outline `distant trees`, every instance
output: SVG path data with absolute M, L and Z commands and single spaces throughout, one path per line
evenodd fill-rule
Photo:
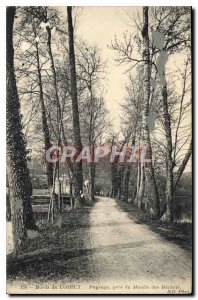
M 77 69 L 77 75 L 81 84 L 81 94 L 79 95 L 80 103 L 81 134 L 82 138 L 84 144 L 89 146 L 91 151 L 92 159 L 94 159 L 94 149 L 97 143 L 108 129 L 109 123 L 107 118 L 108 112 L 105 106 L 103 95 L 102 87 L 104 79 L 105 73 L 105 63 L 101 57 L 100 50 L 95 46 L 90 45 L 82 41 L 81 40 L 77 46 L 77 57 L 76 61 Z M 95 163 L 93 162 L 88 164 L 89 176 L 89 180 L 90 198 L 93 202 L 95 191 Z
M 142 68 L 138 68 L 137 73 L 133 77 L 130 73 L 128 77 L 128 82 L 126 86 L 126 95 L 124 100 L 121 105 L 123 113 L 121 120 L 122 124 L 122 133 L 127 141 L 128 146 L 132 152 L 135 145 L 138 149 L 140 146 L 140 140 L 142 143 L 142 132 L 141 128 L 142 118 L 142 81 L 143 79 Z M 133 190 L 131 195 L 132 201 L 135 205 L 141 206 L 142 200 L 139 196 L 139 192 L 141 173 L 143 166 L 140 161 L 139 157 L 136 154 L 135 156 L 137 159 L 137 165 L 133 163 L 129 164 L 126 169 L 124 181 L 124 192 L 123 190 L 124 201 L 128 201 L 129 194 L 128 194 L 130 178 L 131 178 L 133 186 Z M 141 179 L 143 180 L 146 178 L 144 177 Z
M 20 245 L 23 243 L 26 236 L 26 229 L 36 229 L 30 198 L 32 191 L 31 183 L 27 166 L 27 154 L 24 137 L 22 130 L 20 107 L 16 83 L 14 67 L 13 31 L 13 27 L 16 8 L 14 7 L 7 7 L 7 42 L 6 46 L 7 56 L 7 63 L 6 65 L 7 69 L 6 73 L 7 77 L 7 112 L 6 110 L 7 118 L 7 165 L 9 186 L 10 190 L 11 212 L 11 217 L 13 228 L 14 243 L 15 251 L 17 251 Z

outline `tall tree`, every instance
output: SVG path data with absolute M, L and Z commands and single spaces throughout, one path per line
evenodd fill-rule
M 74 44 L 74 35 L 73 31 L 72 14 L 72 7 L 67 7 L 67 19 L 68 23 L 69 45 L 69 53 L 70 75 L 70 79 L 71 83 L 70 84 L 72 103 L 73 122 L 74 138 L 75 147 L 76 147 L 78 152 L 81 152 L 82 148 L 80 129 L 79 115 L 78 102 L 77 92 L 76 71 L 75 57 Z M 77 207 L 81 206 L 80 195 L 80 193 L 83 189 L 83 180 L 82 161 L 79 161 L 81 162 L 75 164 L 75 175 L 74 173 L 75 179 L 75 188 L 74 192 L 75 200 L 75 206 L 77 209 Z
M 190 13 L 189 8 L 185 7 L 178 9 L 173 7 L 164 9 L 158 8 L 154 8 L 150 16 L 156 19 L 155 30 L 157 30 L 153 32 L 153 43 L 152 48 L 154 53 L 158 55 L 156 61 L 156 67 L 160 82 L 162 98 L 163 118 L 163 125 L 165 133 L 166 145 L 166 171 L 167 175 L 166 186 L 166 209 L 163 218 L 172 222 L 174 217 L 173 212 L 174 179 L 174 172 L 173 174 L 174 167 L 173 144 L 171 124 L 170 103 L 168 95 L 168 86 L 167 82 L 165 66 L 169 56 L 184 49 L 189 47 L 190 39 Z M 184 94 L 185 92 L 186 77 L 188 62 L 187 60 L 186 67 L 184 77 Z M 177 143 L 177 132 L 176 135 L 176 139 L 175 143 Z M 181 98 L 181 104 L 183 104 L 183 100 Z
M 143 136 L 143 140 L 146 145 L 151 161 L 148 165 L 144 167 L 146 183 L 148 190 L 149 188 L 149 193 L 147 194 L 148 200 L 148 204 L 151 205 L 150 211 L 154 216 L 159 217 L 159 202 L 156 183 L 155 180 L 154 171 L 152 163 L 152 151 L 148 123 L 149 111 L 150 89 L 151 64 L 150 59 L 149 39 L 148 28 L 149 24 L 148 15 L 148 7 L 143 7 L 143 27 L 142 31 L 143 43 L 143 55 L 144 67 L 143 90 L 143 101 L 142 122 Z M 140 184 L 140 190 L 144 191 L 143 190 L 143 179 Z M 140 199 L 143 195 L 143 193 L 139 195 Z
M 107 129 L 108 125 L 107 119 L 108 111 L 106 110 L 104 101 L 102 97 L 101 92 L 102 83 L 104 79 L 105 67 L 105 62 L 101 59 L 100 49 L 87 43 L 81 41 L 77 49 L 76 58 L 77 75 L 82 87 L 84 86 L 82 94 L 78 96 L 81 104 L 79 108 L 80 109 L 81 133 L 82 142 L 91 146 L 92 156 L 94 156 L 94 148 L 96 143 L 101 137 Z M 92 161 L 92 163 L 88 165 L 89 169 L 89 195 L 91 200 L 94 201 L 95 185 L 95 165 Z
M 41 108 L 42 118 L 42 127 L 44 139 L 45 151 L 47 151 L 51 145 L 50 134 L 47 119 L 46 110 L 45 106 L 43 90 L 42 77 L 40 64 L 39 51 L 39 44 L 40 43 L 36 42 L 36 49 L 37 67 L 38 76 L 39 90 L 39 95 Z M 47 173 L 48 181 L 48 185 L 50 188 L 53 184 L 53 167 L 51 163 L 46 162 L 47 166 Z
M 36 227 L 33 214 L 30 197 L 31 197 L 32 189 L 26 157 L 27 153 L 25 146 L 24 136 L 22 132 L 21 116 L 20 111 L 20 103 L 19 101 L 16 83 L 14 67 L 13 29 L 16 8 L 14 7 L 7 7 L 7 39 L 6 43 L 7 57 L 6 65 L 7 85 L 7 98 L 6 96 L 7 106 L 6 110 L 7 118 L 7 153 L 8 175 L 10 191 L 11 209 L 12 214 L 11 217 L 13 228 L 14 244 L 16 251 L 24 240 L 26 235 L 26 229 L 35 229 Z

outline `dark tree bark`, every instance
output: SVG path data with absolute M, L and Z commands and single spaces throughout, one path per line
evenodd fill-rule
M 149 188 L 148 203 L 149 211 L 154 217 L 159 217 L 159 202 L 156 183 L 154 173 L 152 162 L 152 150 L 151 146 L 150 135 L 148 125 L 149 106 L 150 92 L 150 76 L 151 72 L 150 55 L 149 47 L 148 20 L 148 7 L 143 7 L 143 28 L 142 32 L 143 42 L 143 53 L 144 67 L 143 90 L 143 113 L 142 118 L 143 136 L 143 140 L 146 145 L 151 161 L 144 169 L 145 173 L 145 178 L 146 184 Z M 141 181 L 140 190 L 143 190 L 143 181 Z M 144 176 L 141 176 L 142 180 Z
M 131 172 L 132 164 L 128 164 L 130 165 L 127 165 L 126 169 L 125 174 L 123 185 L 123 193 L 124 201 L 127 202 L 128 200 L 128 195 L 129 183 Z M 134 130 L 135 132 L 132 138 L 132 144 L 131 142 L 132 149 L 135 145 L 136 131 L 136 129 L 137 122 L 136 120 L 135 126 L 135 130 Z
M 138 158 L 137 165 L 137 175 L 136 190 L 136 194 L 134 198 L 134 199 L 133 203 L 136 207 L 138 203 L 139 191 L 140 187 L 141 173 L 141 166 Z M 141 185 L 144 186 L 144 185 L 145 184 Z
M 118 172 L 117 168 L 118 170 L 117 162 L 113 162 L 112 164 L 111 162 L 111 182 L 112 184 L 111 197 L 116 198 L 118 193 Z
M 6 99 L 7 103 L 6 111 L 7 119 L 7 155 L 8 177 L 10 188 L 10 196 L 12 217 L 11 215 L 13 227 L 14 241 L 15 249 L 17 249 L 24 240 L 26 235 L 26 229 L 36 229 L 31 202 L 32 187 L 30 179 L 26 156 L 28 155 L 26 150 L 24 136 L 22 132 L 22 127 L 20 109 L 20 105 L 16 83 L 14 67 L 13 29 L 16 7 L 7 7 L 7 39 L 6 43 L 7 59 L 6 64 L 7 86 L 7 95 Z
M 131 171 L 131 166 L 127 166 L 127 168 L 125 172 L 124 182 L 123 193 L 124 199 L 123 199 L 126 203 L 128 200 L 128 196 L 129 182 Z
M 137 163 L 137 175 L 136 188 L 136 192 L 133 202 L 133 203 L 136 207 L 138 204 L 138 199 L 140 190 L 141 174 L 141 167 L 139 155 L 138 154 Z M 138 143 L 139 147 L 139 151 L 140 149 L 140 137 L 141 133 L 139 131 L 139 141 Z M 141 185 L 143 186 L 146 184 L 144 183 Z
M 51 144 L 50 137 L 49 129 L 47 121 L 46 110 L 44 100 L 43 89 L 42 82 L 42 78 L 40 65 L 39 52 L 38 43 L 36 43 L 37 64 L 37 68 L 39 85 L 39 94 L 41 107 L 42 117 L 42 126 L 44 138 L 45 151 L 46 151 L 50 148 Z M 47 169 L 48 186 L 51 187 L 52 187 L 53 183 L 53 165 L 50 163 L 46 161 Z
M 93 136 L 94 132 L 93 115 L 93 110 L 94 100 L 92 90 L 92 86 L 90 86 L 89 91 L 90 91 L 91 107 L 90 112 L 89 129 L 89 145 L 91 148 L 92 155 L 94 158 L 94 145 Z M 90 189 L 90 200 L 93 201 L 94 201 L 95 189 L 95 165 L 91 163 L 89 166 L 89 171 Z
M 182 163 L 179 168 L 176 174 L 174 181 L 174 192 L 176 188 L 180 178 L 181 178 L 182 175 L 189 160 L 192 153 L 192 140 L 191 140 L 188 151 L 187 152 L 182 162 Z
M 118 196 L 120 200 L 121 199 L 123 195 L 124 187 L 124 166 L 119 166 L 121 167 L 116 167 L 118 168 L 117 177 L 118 192 Z M 118 165 L 118 158 L 116 160 Z
M 145 187 L 146 183 L 145 176 L 145 170 L 144 165 L 141 161 L 141 163 L 139 163 L 139 172 L 138 177 L 139 175 L 139 188 L 138 193 L 136 197 L 136 205 L 140 208 L 142 207 L 143 199 L 145 192 Z
M 92 164 L 89 166 L 89 170 L 90 186 L 90 197 L 91 201 L 94 201 L 95 189 L 95 166 L 96 165 Z
M 59 99 L 58 88 L 56 72 L 53 55 L 52 53 L 51 40 L 51 29 L 48 25 L 46 28 L 48 35 L 47 46 L 48 44 L 48 50 L 51 66 L 53 82 L 53 85 L 55 93 L 55 98 L 57 109 L 57 120 L 58 132 L 59 136 L 60 136 L 60 131 L 62 131 L 63 136 L 64 134 L 64 128 L 63 124 L 62 119 L 61 107 Z M 65 135 L 64 137 L 64 141 L 66 139 Z M 61 138 L 59 137 L 59 139 Z
M 76 71 L 75 61 L 74 40 L 73 32 L 72 13 L 72 7 L 67 7 L 68 32 L 69 36 L 69 57 L 71 85 L 70 84 L 71 92 L 72 103 L 73 121 L 74 139 L 75 147 L 77 148 L 78 152 L 81 152 L 82 148 L 80 129 L 79 114 L 78 103 L 77 92 Z M 75 178 L 74 183 L 75 181 L 75 188 L 74 192 L 75 200 L 75 207 L 81 206 L 80 202 L 80 193 L 83 189 L 83 178 L 82 165 L 82 161 L 80 162 L 75 164 L 75 169 L 74 174 Z
M 46 28 L 48 35 L 48 39 L 47 43 L 48 47 L 48 51 L 50 59 L 52 73 L 53 83 L 55 94 L 55 98 L 57 109 L 57 121 L 58 137 L 58 141 L 57 142 L 59 147 L 61 143 L 61 129 L 64 136 L 64 128 L 63 124 L 62 119 L 61 107 L 59 99 L 58 90 L 57 79 L 55 67 L 54 60 L 52 52 L 51 41 L 51 29 L 48 25 Z M 57 161 L 56 166 L 56 172 L 58 183 L 58 198 L 59 206 L 61 206 L 61 188 L 59 168 L 59 161 Z M 59 153 L 56 154 L 59 156 Z M 65 135 L 64 138 L 65 140 Z
M 167 86 L 166 81 L 164 75 L 164 84 L 162 88 L 162 99 L 163 103 L 164 123 L 164 127 L 167 145 L 166 150 L 167 170 L 166 192 L 166 208 L 162 218 L 165 220 L 172 222 L 173 220 L 173 169 L 172 149 L 172 145 L 171 123 L 170 116 L 168 110 L 168 103 Z

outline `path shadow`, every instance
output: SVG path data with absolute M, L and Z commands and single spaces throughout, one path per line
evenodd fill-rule
M 101 254 L 112 252 L 116 253 L 121 250 L 128 249 L 128 250 L 135 249 L 139 247 L 144 247 L 156 243 L 156 239 L 152 239 L 148 240 L 138 241 L 127 243 L 122 243 L 110 245 L 101 246 L 94 248 L 90 249 L 70 249 L 72 250 L 55 248 L 47 251 L 40 251 L 37 253 L 28 253 L 20 255 L 17 259 L 10 259 L 7 270 L 9 278 L 13 278 L 34 279 L 44 278 L 46 280 L 52 279 L 56 281 L 62 278 L 67 278 L 67 280 L 76 280 L 80 279 L 84 281 L 89 281 L 91 277 L 93 279 L 98 274 L 95 274 L 91 267 L 91 256 L 97 253 L 103 253 Z
M 117 206 L 120 211 L 125 212 L 127 213 L 128 217 L 136 223 L 139 224 L 146 225 L 150 228 L 149 229 L 156 233 L 160 234 L 160 236 L 167 240 L 176 244 L 188 252 L 188 254 L 192 255 L 192 223 L 172 223 L 166 222 L 159 220 L 153 219 L 146 213 L 134 207 L 130 204 L 116 199 Z
M 93 206 L 86 206 L 84 212 L 72 211 L 61 214 L 61 223 L 57 219 L 53 226 L 48 226 L 41 231 L 38 237 L 32 240 L 28 239 L 23 248 L 19 253 L 17 257 L 15 257 L 11 254 L 7 256 L 7 275 L 8 279 L 20 280 L 31 279 L 38 279 L 44 281 L 52 279 L 56 281 L 64 277 L 68 282 L 74 280 L 82 280 L 91 276 L 94 276 L 91 267 L 89 252 L 81 250 L 85 248 L 89 248 L 89 238 L 90 216 Z

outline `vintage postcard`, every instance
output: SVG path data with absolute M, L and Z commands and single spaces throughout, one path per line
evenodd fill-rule
M 6 91 L 7 146 L 6 181 L 7 254 L 7 294 L 14 294 L 166 294 L 192 294 L 192 149 L 192 77 L 191 73 L 192 57 L 192 8 L 184 6 L 107 7 L 37 6 L 8 6 L 6 10 Z

